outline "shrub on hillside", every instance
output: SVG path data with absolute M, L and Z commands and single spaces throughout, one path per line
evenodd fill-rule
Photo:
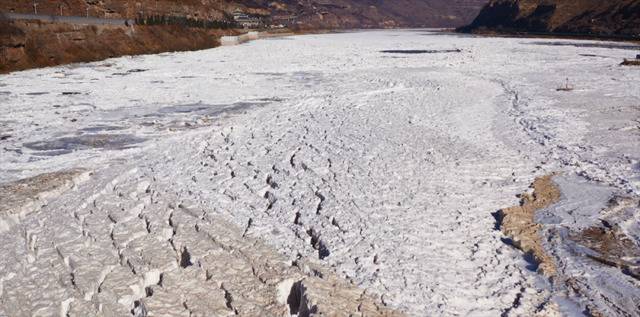
M 150 16 L 138 16 L 135 20 L 136 24 L 141 25 L 177 25 L 187 27 L 210 29 L 230 29 L 239 27 L 234 21 L 226 20 L 199 20 L 181 16 L 152 15 Z

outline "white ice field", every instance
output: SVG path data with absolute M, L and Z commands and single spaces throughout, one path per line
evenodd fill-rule
M 298 275 L 289 277 L 290 267 L 306 261 L 334 273 L 383 305 L 410 316 L 489 316 L 580 315 L 596 310 L 607 316 L 640 316 L 640 254 L 624 254 L 626 269 L 593 261 L 585 249 L 565 241 L 565 235 L 592 226 L 613 226 L 640 244 L 640 68 L 618 66 L 623 59 L 635 56 L 640 49 L 629 44 L 571 40 L 473 37 L 422 30 L 394 30 L 299 36 L 268 39 L 202 51 L 118 58 L 94 63 L 38 69 L 0 76 L 0 203 L 0 316 L 209 316 L 228 315 L 261 316 L 297 313 L 284 298 Z M 495 210 L 518 204 L 517 194 L 525 192 L 535 178 L 555 172 L 563 195 L 562 202 L 537 216 L 543 225 L 547 251 L 557 262 L 559 274 L 551 281 L 539 274 L 523 253 L 510 245 L 496 228 Z M 259 273 L 264 253 L 283 265 L 266 278 Z M 613 216 L 601 214 L 614 197 L 626 197 L 627 206 Z M 558 91 L 568 81 L 572 91 Z

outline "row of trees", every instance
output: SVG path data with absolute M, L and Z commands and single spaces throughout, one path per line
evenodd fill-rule
M 188 27 L 211 29 L 231 29 L 240 27 L 234 20 L 200 20 L 179 16 L 152 15 L 150 16 L 140 16 L 136 17 L 135 22 L 138 25 L 178 25 Z

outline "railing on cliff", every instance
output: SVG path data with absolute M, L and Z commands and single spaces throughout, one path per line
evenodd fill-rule
M 229 20 L 204 20 L 196 19 L 180 16 L 167 16 L 161 15 L 139 16 L 134 19 L 119 19 L 73 16 L 46 15 L 36 14 L 6 13 L 0 13 L 0 19 L 19 20 L 35 20 L 45 22 L 66 23 L 73 24 L 96 25 L 113 25 L 120 26 L 143 25 L 175 25 L 187 27 L 210 29 L 228 29 L 239 28 L 239 26 L 235 21 Z
M 113 19 L 89 17 L 75 16 L 42 15 L 13 13 L 0 13 L 5 18 L 11 20 L 36 20 L 46 22 L 51 22 L 75 24 L 98 25 L 116 25 L 129 26 L 135 24 L 135 20 L 125 19 Z

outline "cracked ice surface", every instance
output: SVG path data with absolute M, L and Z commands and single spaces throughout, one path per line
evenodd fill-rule
M 640 184 L 639 72 L 616 65 L 629 51 L 616 48 L 532 45 L 536 40 L 475 38 L 419 31 L 378 31 L 271 39 L 205 51 L 120 58 L 101 62 L 20 72 L 0 77 L 1 181 L 7 184 L 3 188 L 1 245 L 0 315 L 186 315 L 280 315 L 304 312 L 306 305 L 381 312 L 378 302 L 411 315 L 533 315 L 554 300 L 549 284 L 530 269 L 520 253 L 502 242 L 491 215 L 498 208 L 517 204 L 517 195 L 537 176 L 560 170 L 637 195 Z M 26 188 L 42 195 L 22 202 L 10 194 L 17 180 L 29 185 L 46 173 L 61 173 L 61 181 Z M 360 291 L 346 282 L 340 293 L 323 284 L 332 273 L 357 285 Z M 394 54 L 381 51 L 418 50 L 445 52 L 437 54 Z M 568 77 L 576 88 L 572 93 L 555 91 Z

